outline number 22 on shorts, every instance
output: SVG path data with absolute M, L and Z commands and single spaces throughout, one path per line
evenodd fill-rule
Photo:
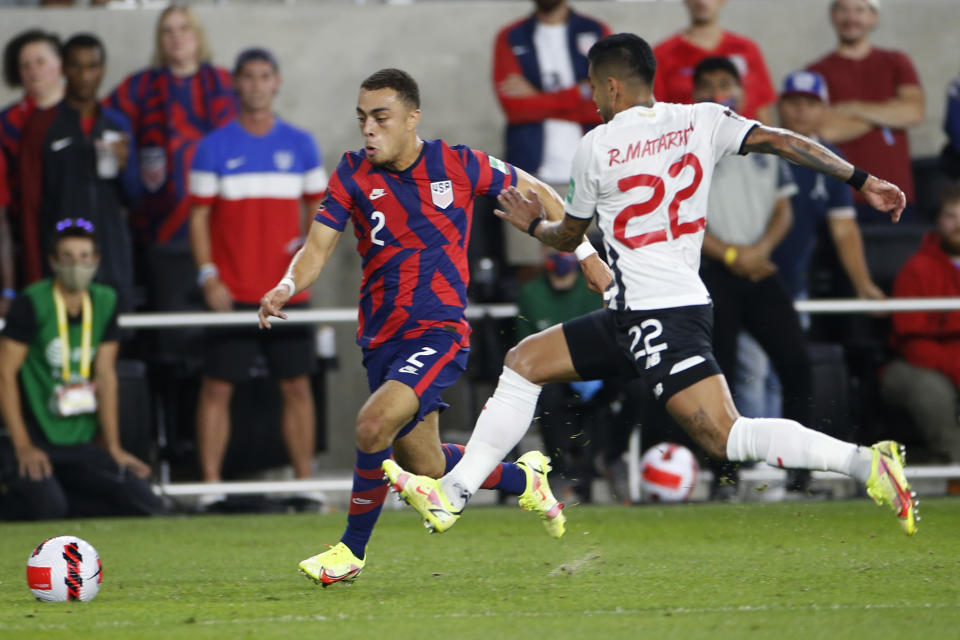
M 419 358 L 426 356 L 432 356 L 438 352 L 434 349 L 429 347 L 425 347 L 409 357 L 406 361 L 408 364 L 399 369 L 399 373 L 405 373 L 415 375 L 419 374 L 419 370 L 424 366 L 422 360 Z
M 648 369 L 660 363 L 660 352 L 667 349 L 668 345 L 665 341 L 655 345 L 653 341 L 661 335 L 663 331 L 662 323 L 658 320 L 651 318 L 629 328 L 628 332 L 633 338 L 630 349 L 636 360 L 646 356 L 645 368 Z M 638 348 L 642 338 L 642 348 Z
M 654 191 L 649 199 L 626 207 L 614 219 L 614 237 L 627 246 L 634 249 L 691 233 L 695 233 L 705 228 L 705 218 L 701 217 L 695 220 L 683 223 L 679 223 L 679 209 L 683 201 L 692 197 L 700 185 L 703 175 L 702 167 L 697 157 L 691 153 L 687 153 L 668 168 L 668 173 L 671 178 L 677 178 L 686 167 L 693 168 L 693 179 L 690 185 L 677 191 L 668 206 L 670 236 L 666 228 L 631 236 L 626 236 L 626 228 L 629 221 L 637 217 L 651 214 L 659 208 L 665 196 L 665 186 L 663 178 L 650 174 L 639 174 L 623 178 L 618 181 L 618 190 L 625 192 L 638 187 L 649 187 Z

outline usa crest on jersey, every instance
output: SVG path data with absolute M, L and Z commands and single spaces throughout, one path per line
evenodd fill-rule
M 281 171 L 287 171 L 293 166 L 294 160 L 294 154 L 290 151 L 284 151 L 283 150 L 274 152 L 273 157 L 276 168 Z
M 447 180 L 431 182 L 431 198 L 435 206 L 442 209 L 446 208 L 452 204 L 453 200 L 453 194 L 452 181 Z

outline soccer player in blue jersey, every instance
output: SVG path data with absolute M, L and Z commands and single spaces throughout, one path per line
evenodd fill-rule
M 329 181 L 328 193 L 312 225 L 305 246 L 295 255 L 283 280 L 262 298 L 259 313 L 261 327 L 270 328 L 270 316 L 284 318 L 283 304 L 317 279 L 348 222 L 352 220 L 363 269 L 357 340 L 362 348 L 371 396 L 361 408 L 356 421 L 357 454 L 347 527 L 338 545 L 299 563 L 300 571 L 322 585 L 354 580 L 366 563 L 366 546 L 388 490 L 380 465 L 392 456 L 417 473 L 439 477 L 460 460 L 463 448 L 439 443 L 438 412 L 447 406 L 439 395 L 459 377 L 467 364 L 469 327 L 464 315 L 468 278 L 467 250 L 474 199 L 480 195 L 496 195 L 509 186 L 535 191 L 555 220 L 563 216 L 563 202 L 553 190 L 530 175 L 483 152 L 437 140 L 422 140 L 416 133 L 421 113 L 417 83 L 405 71 L 384 68 L 363 81 L 356 111 L 364 142 L 363 151 L 346 153 Z M 500 463 L 481 486 L 520 495 L 520 506 L 538 512 L 551 536 L 563 536 L 565 519 L 547 481 L 549 458 L 533 450 L 512 463 Z M 610 280 L 606 265 L 584 247 L 580 253 L 586 278 L 596 286 Z

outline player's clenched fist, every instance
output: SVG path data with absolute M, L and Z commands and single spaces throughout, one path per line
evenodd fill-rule
M 287 319 L 287 314 L 281 311 L 283 307 L 290 298 L 292 293 L 286 284 L 281 283 L 266 293 L 261 300 L 258 312 L 259 327 L 268 329 L 272 326 L 269 320 L 270 317 L 277 317 L 283 319 Z

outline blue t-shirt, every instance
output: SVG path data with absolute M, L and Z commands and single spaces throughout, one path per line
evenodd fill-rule
M 791 198 L 794 222 L 789 232 L 773 253 L 773 259 L 788 290 L 794 299 L 805 296 L 807 290 L 807 276 L 810 260 L 816 244 L 819 229 L 829 217 L 855 217 L 852 190 L 845 183 L 805 167 L 794 165 L 790 167 L 799 191 Z M 837 149 L 828 144 L 820 142 L 836 154 L 841 155 Z

